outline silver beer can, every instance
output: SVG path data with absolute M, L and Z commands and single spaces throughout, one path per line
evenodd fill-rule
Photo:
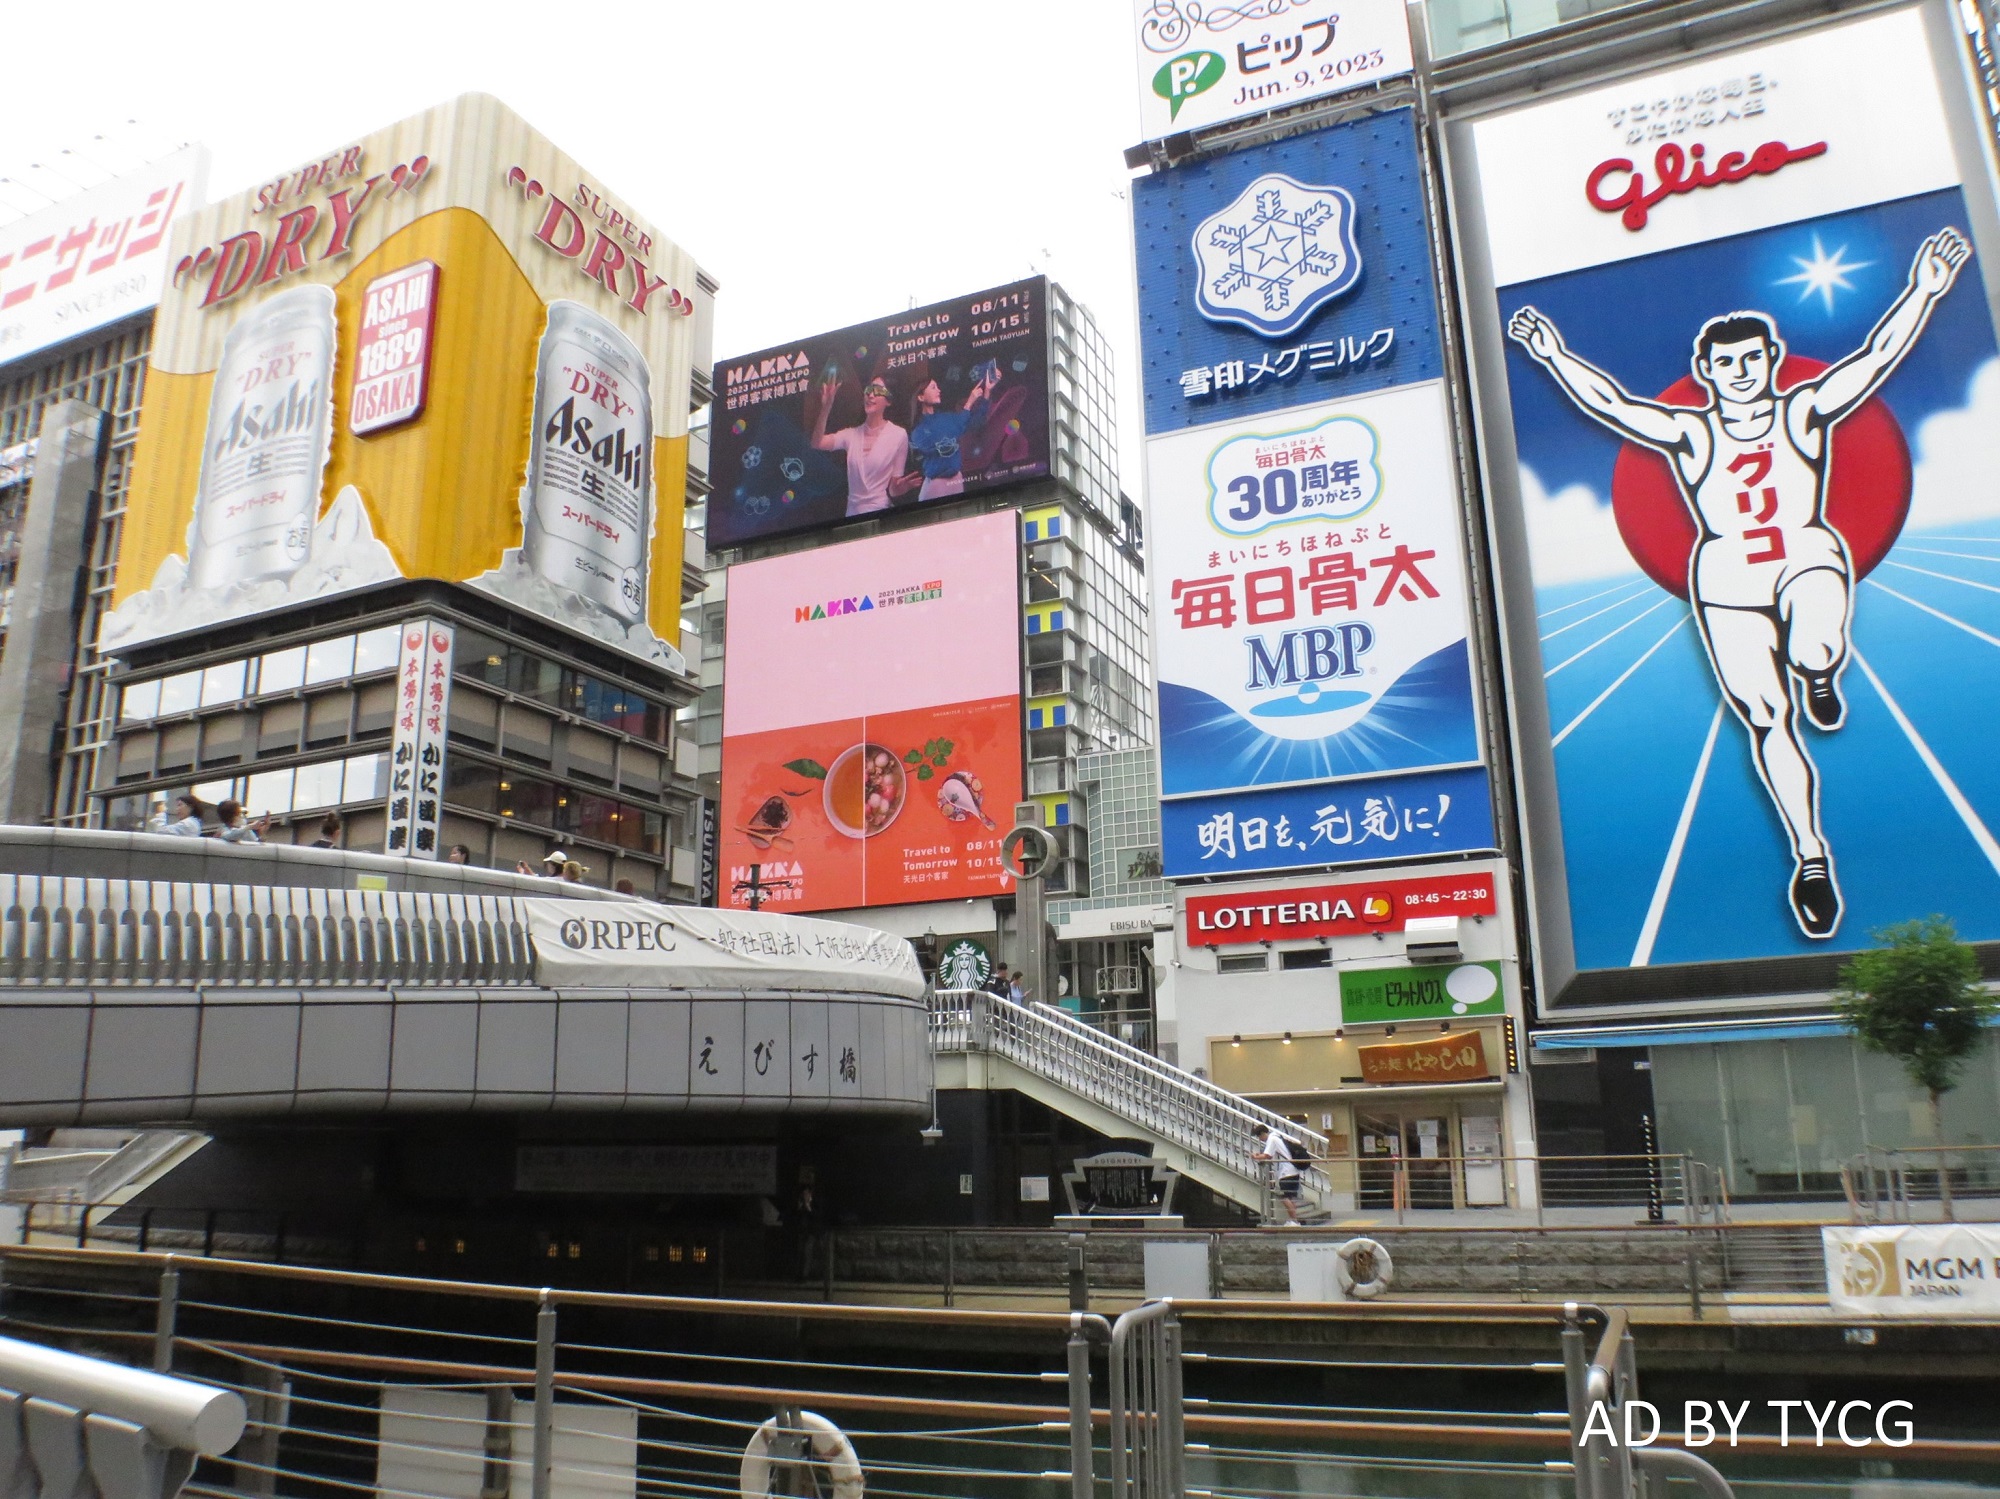
M 649 370 L 641 350 L 617 326 L 578 302 L 559 300 L 551 303 L 538 357 L 533 440 L 523 509 L 525 565 L 549 583 L 581 595 L 628 626 L 644 624 L 648 610 L 648 566 L 654 519 L 653 424 Z
M 306 284 L 275 295 L 235 325 L 227 335 L 213 388 L 191 541 L 190 578 L 194 588 L 209 589 L 294 574 L 309 558 L 332 436 L 336 296 L 330 287 Z

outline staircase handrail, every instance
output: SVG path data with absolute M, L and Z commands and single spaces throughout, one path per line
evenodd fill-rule
M 1254 1160 L 1256 1128 L 1268 1127 L 1299 1143 L 1307 1158 L 1300 1164 L 1308 1186 L 1323 1194 L 1331 1184 L 1316 1163 L 1329 1157 L 1327 1137 L 1095 1028 L 1051 1005 L 1019 1003 L 983 990 L 933 990 L 929 998 L 933 1051 L 992 1051 L 1085 1098 L 1105 1106 L 1144 1130 L 1253 1181 L 1264 1178 L 1263 1164 Z M 1046 1053 L 1052 1048 L 1070 1063 L 1059 1067 Z

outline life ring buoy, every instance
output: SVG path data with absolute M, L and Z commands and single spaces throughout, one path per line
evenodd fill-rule
M 811 1456 L 827 1465 L 833 1486 L 833 1499 L 864 1499 L 864 1475 L 856 1454 L 846 1435 L 828 1419 L 812 1411 L 799 1411 L 799 1422 L 808 1437 Z M 746 1446 L 740 1470 L 740 1499 L 769 1499 L 771 1477 L 771 1448 L 780 1428 L 775 1417 L 758 1426 Z
M 1355 1238 L 1345 1242 L 1336 1249 L 1335 1274 L 1342 1296 L 1365 1300 L 1372 1299 L 1391 1286 L 1393 1279 L 1393 1262 L 1386 1248 L 1373 1239 Z M 1366 1261 L 1360 1268 L 1366 1273 L 1362 1279 L 1356 1276 L 1356 1260 Z

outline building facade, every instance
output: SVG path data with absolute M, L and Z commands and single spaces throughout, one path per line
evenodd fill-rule
M 1934 1128 L 1928 1103 L 1895 1063 L 1859 1049 L 1830 1004 L 1844 962 L 1888 924 L 1942 913 L 2000 977 L 2000 882 L 1984 693 L 1938 687 L 1995 680 L 1983 570 L 2000 557 L 1989 388 L 2000 366 L 1993 18 L 1989 7 L 1657 4 L 1418 9 L 1406 55 L 1399 8 L 1347 19 L 1387 28 L 1374 90 L 1230 112 L 1220 104 L 1129 154 L 1135 180 L 1161 712 L 1163 866 L 1176 888 L 1173 951 L 1161 951 L 1160 1035 L 1183 1059 L 1333 1135 L 1454 1156 L 1465 1202 L 1476 1150 L 1602 1158 L 1654 1151 L 1706 1161 L 1742 1197 L 1832 1196 L 1861 1152 L 1994 1145 L 1997 1040 L 1975 1051 Z M 1365 887 L 1444 875 L 1490 878 L 1495 907 L 1458 933 L 1460 968 L 1494 964 L 1500 984 L 1480 1063 L 1502 1081 L 1497 1135 L 1474 1100 L 1486 1079 L 1452 1086 L 1452 1116 L 1344 1056 L 1395 931 L 1214 944 L 1196 931 L 1216 900 L 1299 908 L 1307 872 Z M 1332 742 L 1373 705 L 1386 646 L 1420 622 L 1386 569 L 1368 463 L 1396 478 L 1397 426 L 1376 417 L 1435 374 L 1444 397 L 1433 486 L 1458 524 L 1471 739 L 1405 716 L 1406 745 Z M 1737 478 L 1783 456 L 1742 436 L 1740 404 L 1818 411 L 1834 441 L 1789 449 L 1787 477 L 1729 491 L 1675 456 L 1680 433 Z M 1316 224 L 1325 276 L 1208 263 L 1245 235 L 1283 261 L 1286 237 Z M 1349 417 L 1376 434 L 1341 494 L 1282 451 L 1364 437 Z M 1420 287 L 1424 258 L 1453 272 L 1433 280 L 1437 364 L 1409 312 L 1376 305 L 1388 281 Z M 1724 390 L 1713 350 L 1730 337 L 1770 352 L 1765 385 Z M 1276 173 L 1309 198 L 1252 223 L 1246 206 Z M 1873 383 L 1836 406 L 1818 372 L 1859 358 Z M 1348 524 L 1308 563 L 1301 518 L 1318 504 Z M 1277 692 L 1296 722 L 1335 726 L 1334 735 L 1269 728 Z M 1302 1091 L 1330 1080 L 1357 1096 L 1322 1110 Z M 1399 246 L 1391 229 L 1413 205 L 1429 231 Z M 1391 903 L 1392 927 L 1419 932 L 1427 914 Z M 1769 639 L 1730 635 L 1751 617 L 1775 620 Z M 1491 819 L 1464 819 L 1472 787 L 1489 796 Z M 1795 613 L 1814 588 L 1827 601 L 1820 624 Z M 1986 1172 L 1975 1149 L 1947 1169 Z M 1413 166 L 1384 175 L 1390 145 Z

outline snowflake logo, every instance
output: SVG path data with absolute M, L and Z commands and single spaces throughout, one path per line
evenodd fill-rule
M 1308 185 L 1272 172 L 1250 182 L 1230 205 L 1200 223 L 1191 240 L 1198 271 L 1197 306 L 1210 322 L 1239 324 L 1267 337 L 1285 337 L 1303 326 L 1321 306 L 1351 290 L 1361 276 L 1362 262 L 1354 236 L 1354 200 L 1341 187 Z

